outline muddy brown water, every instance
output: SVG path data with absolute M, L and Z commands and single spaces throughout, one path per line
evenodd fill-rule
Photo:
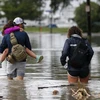
M 5 68 L 0 68 L 0 100 L 74 100 L 76 99 L 72 97 L 72 93 L 71 89 L 77 89 L 78 87 L 78 85 L 73 86 L 69 86 L 68 84 L 67 77 L 67 73 L 65 69 L 61 66 L 60 61 L 61 51 L 63 47 L 66 37 L 66 35 L 56 34 L 45 34 L 41 33 L 43 34 L 29 34 L 32 45 L 33 50 L 36 54 L 40 54 L 44 56 L 44 60 L 41 63 L 37 64 L 35 60 L 30 57 L 28 57 L 27 61 L 26 74 L 24 80 L 22 81 L 12 80 L 14 81 L 8 81 L 6 77 L 6 65 Z M 83 86 L 88 90 L 89 95 L 90 94 L 92 95 L 88 98 L 83 100 L 100 100 L 100 46 L 99 36 L 93 36 L 92 41 L 92 46 L 95 52 L 93 58 L 91 62 L 91 77 L 88 84 Z M 58 92 L 55 94 L 52 93 L 56 90 Z

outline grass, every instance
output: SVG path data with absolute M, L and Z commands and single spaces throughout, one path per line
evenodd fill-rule
M 51 28 L 45 27 L 40 27 L 42 28 L 36 27 L 25 27 L 25 30 L 28 32 L 43 32 L 47 33 L 51 32 Z M 69 28 L 52 28 L 52 33 L 67 33 L 68 29 Z
M 39 32 L 50 33 L 51 32 L 51 28 L 45 27 L 40 27 L 42 28 L 36 27 L 25 27 L 25 30 L 28 32 L 34 32 L 32 33 Z M 61 34 L 65 33 L 66 34 L 68 30 L 68 28 L 52 28 L 52 33 L 63 33 Z M 3 27 L 0 27 L 0 31 L 1 31 Z

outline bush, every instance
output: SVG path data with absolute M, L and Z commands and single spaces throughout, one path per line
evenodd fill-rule
M 83 3 L 78 7 L 76 8 L 75 13 L 75 20 L 79 27 L 85 32 L 87 32 L 88 28 L 86 27 L 88 27 L 87 24 L 87 14 L 85 10 L 86 4 L 85 2 Z M 91 32 L 99 32 L 100 30 L 100 6 L 97 4 L 93 2 L 89 3 L 91 4 Z

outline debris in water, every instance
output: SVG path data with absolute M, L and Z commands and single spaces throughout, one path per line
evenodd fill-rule
M 87 91 L 85 90 L 87 89 L 82 88 L 80 88 L 76 91 L 72 89 L 71 89 L 73 93 L 72 96 L 77 100 L 85 100 L 90 97 L 90 93 L 89 95 Z
M 53 95 L 56 95 L 60 92 L 58 90 L 54 90 L 53 93 Z

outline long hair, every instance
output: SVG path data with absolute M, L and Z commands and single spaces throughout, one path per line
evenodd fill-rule
M 7 24 L 5 24 L 2 31 L 2 35 L 5 35 L 4 30 L 8 28 L 15 26 L 14 25 L 12 20 L 9 20 Z
M 75 26 L 71 26 L 73 27 L 69 28 L 67 36 L 68 36 L 69 39 L 71 36 L 71 35 L 76 34 L 82 37 L 82 31 L 79 27 Z

